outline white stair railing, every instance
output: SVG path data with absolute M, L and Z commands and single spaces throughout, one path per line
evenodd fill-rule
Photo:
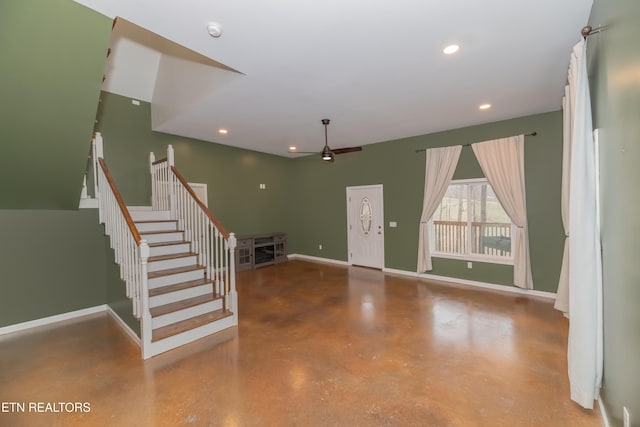
M 117 188 L 103 157 L 102 138 L 99 132 L 94 135 L 94 171 L 97 171 L 97 179 L 96 196 L 99 201 L 99 221 L 105 225 L 105 233 L 110 237 L 110 244 L 115 254 L 115 261 L 120 265 L 120 276 L 126 285 L 126 296 L 132 300 L 133 315 L 141 321 L 141 337 L 143 356 L 146 360 L 150 355 L 152 331 L 151 318 L 149 308 L 148 277 L 147 261 L 150 253 L 148 244 L 141 237 Z
M 192 242 L 192 251 L 198 254 L 199 264 L 205 267 L 207 278 L 213 282 L 214 293 L 222 297 L 223 309 L 232 311 L 235 325 L 238 320 L 238 305 L 235 278 L 235 249 L 237 242 L 234 233 L 229 233 L 202 202 L 175 167 L 173 146 L 169 145 L 166 159 L 155 160 L 154 152 L 150 154 L 150 166 L 152 181 L 152 209 L 157 210 L 170 210 L 172 218 L 178 220 L 178 227 L 185 232 L 185 240 Z

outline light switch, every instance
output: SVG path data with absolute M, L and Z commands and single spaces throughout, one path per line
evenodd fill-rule
M 397 222 L 393 221 L 390 221 L 389 223 L 389 227 L 394 228 L 398 227 L 397 226 Z

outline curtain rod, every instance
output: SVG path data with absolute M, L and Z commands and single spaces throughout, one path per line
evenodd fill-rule
M 537 132 L 535 131 L 534 132 L 527 134 L 522 135 L 524 136 L 536 136 L 537 134 Z M 416 149 L 415 151 L 416 153 L 425 151 L 428 149 L 424 148 L 426 149 Z M 469 144 L 462 144 L 463 147 L 467 147 L 472 145 L 472 143 L 467 143 Z M 433 148 L 440 148 L 438 147 L 430 147 Z M 457 143 L 456 145 L 458 145 Z
M 582 37 L 586 39 L 589 36 L 597 34 L 607 29 L 607 27 L 605 26 L 599 26 L 595 28 L 593 28 L 590 26 L 586 26 L 582 28 L 581 33 Z

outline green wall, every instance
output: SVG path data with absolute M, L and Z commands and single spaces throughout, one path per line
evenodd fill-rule
M 609 26 L 605 31 L 588 39 L 588 58 L 594 120 L 594 128 L 601 128 L 600 145 L 601 224 L 603 263 L 604 310 L 604 375 L 601 395 L 612 427 L 622 426 L 622 409 L 625 405 L 630 411 L 633 426 L 640 426 L 640 272 L 637 259 L 640 249 L 640 192 L 637 187 L 640 182 L 640 169 L 637 164 L 640 157 L 640 52 L 638 45 L 640 38 L 640 3 L 636 0 L 595 0 L 589 24 L 595 27 L 602 25 Z
M 95 210 L 69 211 L 27 210 L 0 210 L 0 259 L 2 263 L 2 280 L 0 284 L 0 327 L 105 304 L 105 260 L 104 237 Z
M 276 231 L 288 231 L 287 206 L 292 203 L 288 191 L 290 174 L 288 169 L 290 159 L 157 132 L 151 131 L 150 103 L 142 102 L 137 106 L 132 104 L 129 98 L 103 92 L 98 113 L 96 130 L 103 134 L 105 159 L 128 205 L 150 205 L 150 180 L 148 164 L 149 153 L 153 150 L 157 159 L 166 157 L 167 145 L 172 144 L 175 150 L 176 167 L 188 182 L 208 183 L 208 206 L 227 229 L 239 235 L 253 233 Z M 259 183 L 266 183 L 266 190 L 259 190 Z
M 0 144 L 2 151 L 0 158 L 0 209 L 77 209 L 100 88 L 111 29 L 111 20 L 70 0 L 10 0 L 0 2 L 0 76 Z
M 346 186 L 384 184 L 385 246 L 385 268 L 415 271 L 417 263 L 418 227 L 422 206 L 425 165 L 425 152 L 417 153 L 415 149 L 464 144 L 537 131 L 537 137 L 525 137 L 525 167 L 533 278 L 536 290 L 556 292 L 563 248 L 564 238 L 560 214 L 560 195 L 562 136 L 562 118 L 560 111 L 548 113 L 364 146 L 362 152 L 339 155 L 334 163 L 320 162 L 316 156 L 300 158 L 293 161 L 294 184 L 291 192 L 296 203 L 292 205 L 290 248 L 292 252 L 347 261 Z M 432 274 L 507 285 L 513 284 L 513 270 L 511 266 L 474 262 L 473 269 L 466 269 L 466 261 L 434 258 L 434 268 Z M 459 179 L 481 177 L 482 173 L 470 147 L 464 147 L 454 178 Z M 397 221 L 397 228 L 388 228 L 389 221 Z M 323 250 L 318 249 L 318 244 L 323 244 Z
M 83 175 L 89 150 L 111 30 L 111 20 L 70 0 L 21 0 L 0 2 L 0 75 L 0 144 L 2 151 L 0 159 L 0 255 L 2 274 L 0 289 L 0 327 L 100 305 L 117 300 L 114 295 L 125 289 L 107 287 L 107 279 L 112 277 L 113 256 L 107 244 L 95 210 L 77 211 Z

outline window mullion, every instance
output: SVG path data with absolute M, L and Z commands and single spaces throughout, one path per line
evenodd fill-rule
M 467 184 L 466 187 L 467 217 L 467 230 L 466 249 L 465 253 L 467 256 L 471 255 L 471 247 L 472 249 L 471 242 L 472 225 L 471 210 L 471 184 Z

